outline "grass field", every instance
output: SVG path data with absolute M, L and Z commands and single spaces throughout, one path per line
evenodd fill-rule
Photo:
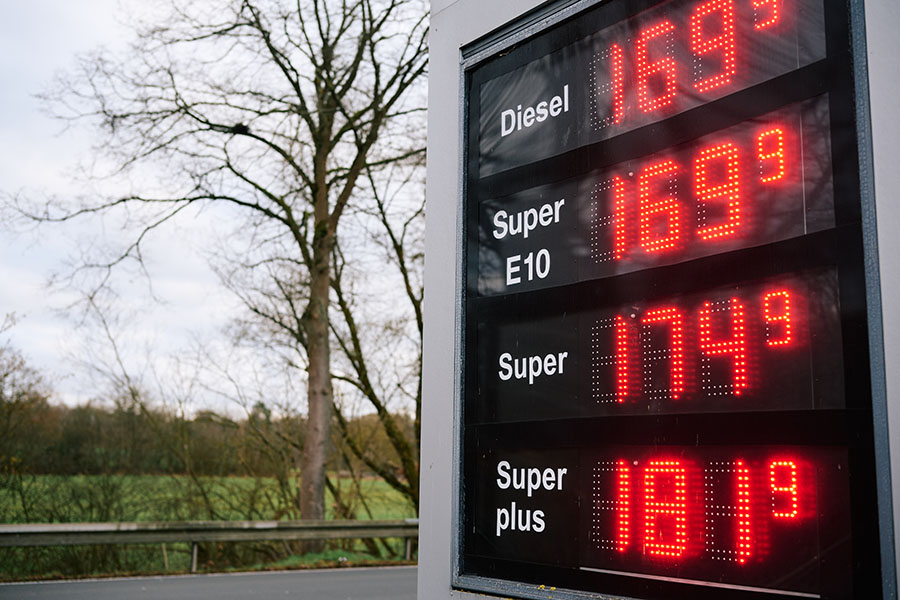
M 289 499 L 297 496 L 296 481 L 283 485 L 271 478 L 229 477 L 202 477 L 194 480 L 181 476 L 148 475 L 142 476 L 122 475 L 70 476 L 40 475 L 13 480 L 9 477 L 0 477 L 0 523 L 55 522 L 153 521 L 268 519 L 286 518 L 290 513 Z M 360 482 L 361 494 L 349 494 L 350 482 L 346 480 L 339 481 L 345 495 L 352 495 L 356 518 L 390 519 L 415 517 L 412 507 L 394 490 L 381 480 L 365 479 Z M 326 491 L 327 518 L 333 518 L 334 503 L 331 494 Z
M 184 477 L 99 475 L 95 476 L 7 476 L 0 477 L 0 523 L 218 520 L 259 520 L 297 518 L 292 499 L 296 497 L 296 481 L 241 477 L 213 477 L 194 479 Z M 189 570 L 190 546 L 186 543 L 152 546 L 96 546 L 0 549 L 0 579 L 133 573 L 176 572 Z M 328 551 L 320 555 L 297 557 L 297 544 L 280 542 L 204 544 L 200 549 L 200 566 L 207 569 L 336 564 L 393 558 L 401 554 L 402 540 L 378 546 L 378 555 L 373 555 L 358 541 L 329 541 Z M 380 480 L 368 479 L 359 482 L 358 487 L 349 480 L 338 480 L 343 501 L 352 507 L 355 518 L 394 519 L 414 517 L 414 510 L 403 497 Z M 334 518 L 334 498 L 326 493 L 327 517 Z

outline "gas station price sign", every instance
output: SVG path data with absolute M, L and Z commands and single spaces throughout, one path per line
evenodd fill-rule
M 847 6 L 822 0 L 614 0 L 582 3 L 583 10 L 466 68 L 466 111 L 464 288 L 459 509 L 461 528 L 458 586 L 487 592 L 484 581 L 510 585 L 505 593 L 542 599 L 547 587 L 627 598 L 880 598 L 873 439 L 854 103 Z

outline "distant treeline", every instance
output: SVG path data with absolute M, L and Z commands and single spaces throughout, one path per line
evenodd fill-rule
M 303 443 L 304 421 L 302 417 L 276 417 L 259 405 L 243 419 L 234 419 L 208 411 L 186 418 L 137 403 L 120 402 L 113 408 L 90 404 L 74 407 L 52 404 L 41 393 L 32 391 L 28 396 L 0 403 L 0 457 L 4 470 L 37 474 L 167 474 L 280 476 L 294 464 Z M 357 439 L 364 440 L 373 454 L 392 452 L 375 415 L 366 415 L 348 422 Z M 340 442 L 336 439 L 331 468 L 339 471 L 348 457 L 340 451 Z M 399 420 L 411 434 L 413 423 L 401 415 Z M 354 467 L 365 472 L 364 466 L 354 461 Z
M 304 519 L 299 502 L 299 457 L 302 446 L 303 421 L 298 417 L 275 417 L 260 405 L 239 420 L 210 412 L 185 417 L 138 402 L 119 401 L 109 406 L 90 404 L 73 407 L 54 404 L 34 386 L 7 386 L 0 368 L 0 523 Z M 166 569 L 185 570 L 190 561 L 190 544 L 170 544 L 165 562 L 159 546 L 116 546 L 8 548 L 0 550 L 0 580 L 48 576 L 71 576 L 95 573 L 152 572 Z M 377 477 L 348 452 L 345 439 L 335 439 L 329 467 L 327 517 L 343 519 L 400 518 L 417 514 L 409 499 Z M 201 543 L 198 556 L 202 568 L 242 567 L 281 560 L 307 551 L 300 542 Z M 354 442 L 364 445 L 368 452 L 389 458 L 392 449 L 376 415 L 367 415 L 348 422 Z M 365 557 L 381 560 L 402 557 L 403 540 L 337 540 L 327 546 L 331 553 L 363 552 Z M 412 432 L 413 423 L 403 415 L 397 419 Z

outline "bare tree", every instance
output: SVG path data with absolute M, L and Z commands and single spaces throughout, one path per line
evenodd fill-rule
M 396 490 L 403 494 L 418 511 L 419 454 L 422 393 L 422 352 L 424 283 L 421 277 L 423 272 L 424 194 L 418 203 L 398 196 L 396 190 L 406 190 L 415 172 L 397 168 L 391 174 L 401 173 L 399 180 L 380 187 L 373 172 L 367 172 L 373 199 L 372 216 L 378 223 L 377 231 L 389 264 L 394 267 L 396 292 L 390 296 L 403 301 L 404 310 L 392 319 L 380 320 L 371 316 L 360 318 L 359 302 L 355 302 L 352 288 L 348 283 L 356 280 L 351 271 L 355 263 L 340 252 L 336 253 L 336 272 L 332 285 L 341 317 L 340 327 L 335 326 L 335 335 L 345 360 L 346 372 L 337 375 L 337 379 L 350 386 L 374 408 L 386 438 L 394 452 L 393 456 L 368 450 L 347 426 L 347 419 L 339 408 L 337 422 L 344 441 L 351 453 Z M 403 422 L 390 410 L 392 403 L 412 405 L 413 434 L 409 435 L 404 431 Z
M 94 124 L 99 134 L 97 146 L 116 176 L 134 174 L 132 193 L 99 199 L 84 197 L 73 203 L 50 202 L 40 210 L 22 209 L 40 221 L 68 221 L 93 214 L 126 213 L 135 233 L 130 245 L 111 256 L 87 259 L 75 273 L 100 273 L 89 296 L 94 301 L 114 267 L 129 260 L 142 261 L 142 242 L 156 229 L 182 213 L 208 218 L 227 231 L 242 256 L 241 267 L 286 288 L 277 314 L 294 319 L 289 328 L 298 365 L 306 371 L 308 416 L 301 462 L 301 514 L 306 518 L 323 518 L 325 474 L 333 406 L 330 305 L 335 288 L 334 260 L 339 248 L 339 225 L 359 199 L 360 191 L 392 165 L 414 163 L 424 150 L 419 136 L 409 130 L 410 122 L 424 107 L 413 97 L 426 72 L 427 2 L 420 0 L 218 0 L 204 3 L 174 2 L 165 18 L 143 23 L 131 52 L 124 58 L 98 54 L 89 57 L 46 98 L 62 117 Z M 263 319 L 268 317 L 257 305 L 247 303 Z
M 421 363 L 422 337 L 424 201 L 422 172 L 416 161 L 407 161 L 377 175 L 368 171 L 366 202 L 359 202 L 348 225 L 366 231 L 342 238 L 344 243 L 336 244 L 333 253 L 332 300 L 336 310 L 330 322 L 337 354 L 333 363 L 333 378 L 338 385 L 335 419 L 341 451 L 351 455 L 405 497 L 413 509 L 418 509 L 419 436 L 421 413 Z M 249 309 L 250 316 L 241 322 L 240 337 L 252 346 L 270 345 L 290 360 L 296 340 L 302 338 L 302 288 L 297 287 L 296 265 L 285 259 L 267 261 L 265 269 L 254 269 L 237 255 L 220 269 L 220 276 Z M 360 430 L 348 425 L 361 403 L 363 410 L 374 411 L 386 444 L 371 444 L 372 429 Z M 329 489 L 336 489 L 335 482 L 328 482 Z

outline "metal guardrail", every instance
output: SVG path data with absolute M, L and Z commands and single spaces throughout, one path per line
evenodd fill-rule
M 83 545 L 110 544 L 146 544 L 188 542 L 192 544 L 191 572 L 195 572 L 197 567 L 197 544 L 203 542 L 342 539 L 385 538 L 406 538 L 406 559 L 411 559 L 412 542 L 418 535 L 418 519 L 383 521 L 332 520 L 328 521 L 216 521 L 91 523 L 18 524 L 0 524 L 0 547 Z

